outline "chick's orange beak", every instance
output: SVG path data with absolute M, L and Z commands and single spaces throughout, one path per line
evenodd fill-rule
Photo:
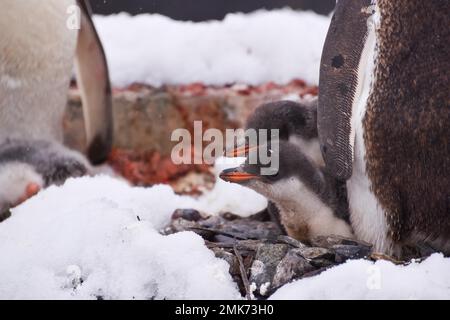
M 229 169 L 225 170 L 220 174 L 220 178 L 225 181 L 228 182 L 237 183 L 241 183 L 256 179 L 260 178 L 259 177 L 258 175 L 247 173 L 243 171 L 239 168 L 232 168 L 234 169 Z
M 20 199 L 15 203 L 14 202 L 14 206 L 17 206 L 21 204 L 38 193 L 39 192 L 41 188 L 38 184 L 34 183 L 29 183 L 24 191 L 24 193 Z

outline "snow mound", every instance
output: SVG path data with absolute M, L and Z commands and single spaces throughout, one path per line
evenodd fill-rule
M 208 85 L 222 85 L 232 83 L 241 83 L 256 85 L 271 81 L 282 84 L 286 83 L 295 78 L 300 78 L 312 84 L 318 84 L 321 53 L 330 21 L 330 17 L 321 16 L 312 12 L 303 12 L 283 9 L 271 11 L 259 11 L 249 14 L 230 14 L 222 21 L 212 21 L 197 23 L 176 21 L 161 15 L 153 14 L 145 14 L 132 17 L 125 13 L 109 16 L 96 16 L 94 20 L 103 43 L 109 63 L 112 81 L 115 86 L 121 87 L 137 82 L 158 86 L 166 84 L 186 84 L 194 82 L 202 82 Z
M 374 300 L 379 299 L 419 299 L 423 300 L 434 299 L 450 299 L 450 258 L 445 258 L 440 254 L 434 254 L 422 263 L 413 263 L 407 266 L 398 266 L 386 261 L 371 262 L 362 260 L 350 261 L 327 271 L 316 277 L 300 280 L 284 286 L 270 298 L 276 300 L 309 299 L 337 299 L 341 300 L 360 299 Z
M 177 196 L 169 186 L 157 186 L 150 188 L 138 188 L 129 186 L 126 182 L 106 176 L 69 179 L 63 187 L 51 187 L 13 210 L 11 218 L 0 224 L 0 299 L 148 299 L 242 299 L 228 271 L 229 267 L 225 261 L 215 258 L 213 253 L 207 249 L 202 239 L 194 233 L 188 232 L 165 236 L 158 233 L 169 221 L 174 210 L 181 208 L 212 209 L 215 213 L 238 210 L 243 214 L 250 214 L 253 207 L 265 207 L 266 201 L 255 194 L 246 193 L 230 184 L 218 183 L 214 190 L 199 199 Z M 436 254 L 421 263 L 413 263 L 407 266 L 397 266 L 385 261 L 372 262 L 363 260 L 351 261 L 327 271 L 318 276 L 291 283 L 278 290 L 270 299 L 450 299 L 450 259 Z M 239 164 L 219 161 L 216 171 Z
M 214 173 L 216 176 L 216 182 L 214 189 L 202 196 L 192 207 L 195 209 L 214 215 L 229 212 L 244 217 L 248 217 L 257 213 L 267 208 L 268 200 L 252 190 L 236 184 L 226 182 L 220 179 L 219 175 L 223 170 L 236 167 L 243 163 L 246 158 L 218 158 L 214 168 Z
M 202 239 L 193 233 L 181 233 L 169 236 L 162 236 L 156 231 L 164 226 L 175 209 L 191 205 L 192 200 L 175 195 L 169 186 L 158 186 L 148 189 L 130 187 L 124 182 L 107 177 L 71 179 L 62 187 L 51 187 L 14 210 L 11 218 L 0 225 L 0 299 L 94 299 L 99 297 L 110 299 L 237 299 L 240 295 L 228 272 L 227 262 L 218 259 L 205 247 Z

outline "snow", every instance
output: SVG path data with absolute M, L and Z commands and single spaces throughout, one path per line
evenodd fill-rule
M 229 274 L 226 262 L 215 258 L 212 252 L 205 247 L 202 239 L 194 233 L 181 233 L 164 237 L 158 233 L 170 220 L 172 213 L 179 208 L 195 208 L 211 214 L 217 214 L 229 211 L 247 216 L 258 212 L 266 207 L 268 201 L 254 192 L 232 184 L 218 182 L 213 190 L 198 199 L 176 195 L 170 187 L 162 185 L 149 188 L 132 188 L 125 181 L 107 176 L 69 179 L 63 187 L 51 187 L 12 211 L 12 217 L 0 225 L 0 299 L 95 299 L 98 295 L 108 299 L 238 299 L 240 295 Z M 222 169 L 238 165 L 221 161 L 214 171 L 219 174 Z
M 230 212 L 243 217 L 247 217 L 257 213 L 263 210 L 267 207 L 267 199 L 252 190 L 236 184 L 226 182 L 218 178 L 219 175 L 223 170 L 239 166 L 246 159 L 242 158 L 219 158 L 216 162 L 214 170 L 217 179 L 213 190 L 201 197 L 197 203 L 193 204 L 192 208 L 215 215 L 222 213 Z
M 109 63 L 112 82 L 115 86 L 123 87 L 135 82 L 158 86 L 165 84 L 186 84 L 194 82 L 202 82 L 209 85 L 222 85 L 232 83 L 241 83 L 256 85 L 271 81 L 282 84 L 286 83 L 295 78 L 301 78 L 313 85 L 318 83 L 321 52 L 331 18 L 310 12 L 293 11 L 289 8 L 271 11 L 259 11 L 249 14 L 230 14 L 222 21 L 211 21 L 199 23 L 176 21 L 158 14 L 145 14 L 133 17 L 124 13 L 108 16 L 96 16 L 94 21 L 104 46 Z
M 415 262 L 407 266 L 398 266 L 386 261 L 378 261 L 374 263 L 363 260 L 355 260 L 336 267 L 316 277 L 300 280 L 287 285 L 280 289 L 270 298 L 274 300 L 311 299 L 337 299 L 341 300 L 360 299 L 374 300 L 379 299 L 423 300 L 436 299 L 450 299 L 450 258 L 445 258 L 440 254 L 434 254 L 422 263 Z
M 165 236 L 158 233 L 168 222 L 174 210 L 180 208 L 208 208 L 212 202 L 217 202 L 213 207 L 216 212 L 223 212 L 230 208 L 249 214 L 252 202 L 257 206 L 264 206 L 264 202 L 253 194 L 240 195 L 233 185 L 219 184 L 210 194 L 198 199 L 176 195 L 170 187 L 161 185 L 150 188 L 131 187 L 124 181 L 106 176 L 69 179 L 63 187 L 50 187 L 12 211 L 12 217 L 0 224 L 0 299 L 94 299 L 98 297 L 112 299 L 242 299 L 228 272 L 228 266 L 225 261 L 218 259 L 206 248 L 202 239 L 194 233 L 186 232 Z M 316 277 L 302 280 L 286 285 L 273 295 L 273 299 L 450 299 L 450 259 L 437 254 L 421 263 L 413 263 L 408 266 L 396 266 L 389 262 L 351 261 L 327 271 Z M 222 162 L 216 169 L 231 166 Z
M 174 210 L 190 203 L 189 199 L 178 196 L 168 186 L 158 186 L 148 189 L 130 187 L 124 182 L 104 176 L 93 178 L 70 179 L 63 187 L 51 187 L 14 210 L 11 218 L 0 225 L 0 299 L 95 299 L 98 295 L 108 299 L 235 299 L 241 297 L 229 274 L 226 262 L 215 258 L 212 252 L 205 247 L 202 239 L 193 233 L 181 233 L 164 237 L 157 232 L 168 222 Z

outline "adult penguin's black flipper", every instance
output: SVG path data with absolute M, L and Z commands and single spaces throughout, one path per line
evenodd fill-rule
M 353 107 L 357 101 L 361 91 L 362 74 L 364 61 L 363 54 L 369 32 L 368 19 L 373 13 L 371 9 L 371 0 L 338 0 L 325 43 L 322 56 L 320 75 L 318 115 L 318 127 L 319 137 L 325 162 L 328 169 L 337 179 L 348 180 L 352 174 L 352 166 L 354 155 L 354 147 L 355 133 L 352 123 Z
M 90 161 L 94 164 L 99 164 L 105 161 L 109 154 L 111 149 L 113 136 L 112 101 L 111 92 L 111 88 L 107 63 L 104 51 L 90 14 L 90 8 L 87 0 L 76 0 L 81 10 L 81 27 L 78 38 L 76 53 L 76 67 L 78 84 L 81 90 L 87 142 L 87 155 Z

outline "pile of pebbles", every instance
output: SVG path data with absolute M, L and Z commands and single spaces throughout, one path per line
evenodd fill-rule
M 203 238 L 207 247 L 214 252 L 215 256 L 224 260 L 230 265 L 229 272 L 238 285 L 242 295 L 249 299 L 266 299 L 279 288 L 292 281 L 317 275 L 330 268 L 343 263 L 350 259 L 370 258 L 375 260 L 379 258 L 373 255 L 371 245 L 357 240 L 331 236 L 315 238 L 308 243 L 300 242 L 287 236 L 279 226 L 270 220 L 270 215 L 265 211 L 248 218 L 241 218 L 232 214 L 226 214 L 219 216 L 207 216 L 195 210 L 178 210 L 174 212 L 170 225 L 160 232 L 166 235 L 186 231 L 195 232 Z

